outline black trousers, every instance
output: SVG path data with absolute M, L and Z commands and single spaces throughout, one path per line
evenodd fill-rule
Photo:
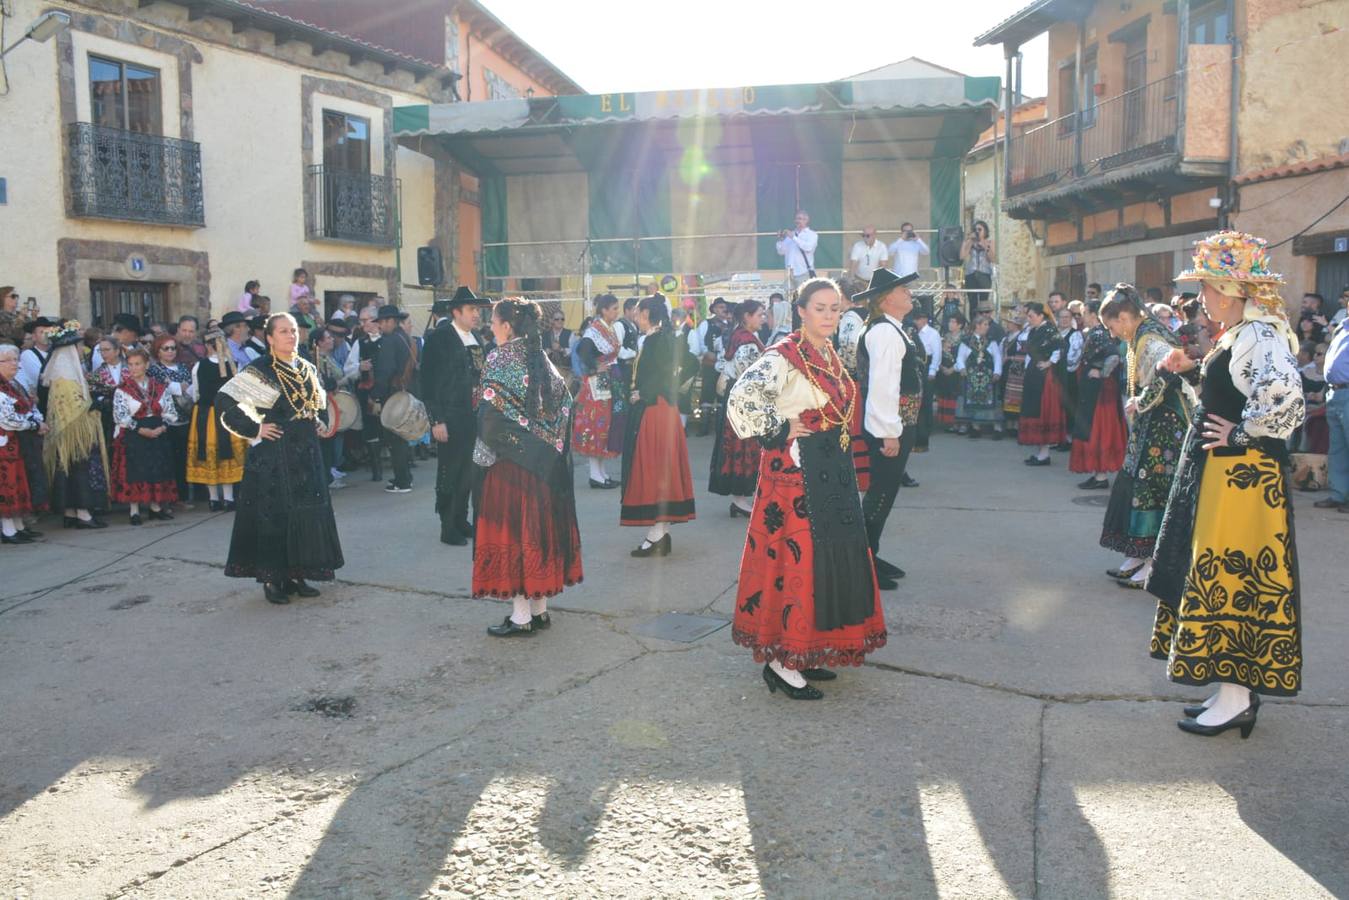
M 393 470 L 393 480 L 395 487 L 411 488 L 412 478 L 410 469 L 411 449 L 407 441 L 391 431 L 382 428 L 383 434 L 383 442 L 388 449 Z
M 863 502 L 864 522 L 873 556 L 878 555 L 879 541 L 898 494 L 909 458 L 917 439 L 917 426 L 906 426 L 900 441 L 900 453 L 894 457 L 887 457 L 882 452 L 883 440 L 867 435 L 871 467 L 870 485 Z
M 469 503 L 473 487 L 473 469 L 472 456 L 475 443 L 474 433 L 470 430 L 466 433 L 452 430 L 449 434 L 449 440 L 443 443 L 435 442 L 438 463 L 437 472 L 435 509 L 443 525 L 448 525 L 460 530 L 462 525 L 469 522 L 468 513 Z M 471 530 L 464 537 L 473 537 Z
M 930 438 L 934 424 L 934 393 L 932 380 L 928 379 L 924 383 L 921 405 L 918 422 L 914 428 L 916 432 L 914 446 L 925 449 L 929 448 Z

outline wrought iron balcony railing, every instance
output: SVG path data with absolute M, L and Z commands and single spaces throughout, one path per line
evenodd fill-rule
M 310 183 L 311 208 L 306 212 L 307 238 L 363 243 L 384 246 L 397 246 L 399 242 L 397 207 L 400 186 L 398 179 L 361 172 L 321 166 L 307 166 L 307 177 Z
M 72 123 L 67 132 L 70 197 L 72 215 L 116 219 L 178 226 L 201 227 L 205 225 L 200 145 L 194 142 L 132 132 L 85 123 Z
M 1176 73 L 1102 102 L 1088 110 L 1068 114 L 1013 138 L 1009 145 L 1009 163 L 1008 196 L 1015 196 L 1042 189 L 1065 181 L 1176 153 L 1179 124 L 1179 92 L 1184 87 L 1182 74 Z

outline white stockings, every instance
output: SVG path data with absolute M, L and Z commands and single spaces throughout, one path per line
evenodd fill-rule
M 771 661 L 768 666 L 788 684 L 794 687 L 799 688 L 805 687 L 807 683 L 804 677 L 800 672 L 786 668 L 776 661 Z
M 1208 726 L 1221 725 L 1247 709 L 1251 704 L 1250 690 L 1244 686 L 1227 683 L 1223 683 L 1218 685 L 1218 691 L 1204 703 L 1208 709 L 1195 720 L 1198 724 Z

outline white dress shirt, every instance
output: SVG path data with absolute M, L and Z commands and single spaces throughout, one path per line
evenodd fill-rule
M 920 238 L 916 237 L 911 240 L 900 239 L 891 244 L 888 250 L 889 256 L 893 263 L 892 268 L 896 275 L 903 276 L 910 274 L 918 270 L 920 257 L 930 255 L 929 246 Z
M 895 327 L 884 327 L 879 323 L 867 331 L 864 338 L 869 364 L 864 426 L 868 434 L 879 439 L 901 437 L 903 430 L 903 423 L 900 415 L 901 375 L 906 346 L 900 332 L 903 323 L 887 314 L 884 319 Z
M 935 377 L 940 366 L 943 348 L 939 332 L 929 323 L 918 332 L 918 337 L 924 348 L 929 359 L 928 374 L 929 378 Z
M 814 256 L 818 241 L 817 233 L 806 227 L 777 241 L 776 248 L 778 254 L 783 256 L 785 264 L 793 276 L 806 276 L 810 270 L 814 269 Z
M 849 258 L 857 263 L 856 272 L 856 277 L 869 281 L 873 272 L 891 259 L 889 253 L 884 244 L 874 239 L 869 247 L 864 239 L 856 241 L 853 246 Z
M 478 340 L 471 330 L 465 330 L 460 328 L 456 322 L 451 325 L 457 333 L 462 342 L 465 347 L 472 347 L 478 345 Z
M 866 311 L 864 307 L 853 307 L 842 314 L 838 330 L 838 340 L 839 354 L 850 373 L 855 373 L 857 369 L 857 347 L 865 328 Z
M 50 348 L 39 355 L 39 351 L 34 346 L 23 350 L 20 355 L 19 366 L 15 379 L 31 394 L 35 395 L 38 385 L 39 379 L 45 360 L 52 352 Z
M 626 339 L 626 334 L 628 329 L 633 329 L 636 327 L 631 322 L 621 317 L 614 322 L 612 326 L 619 343 L 619 348 L 617 354 L 617 359 L 622 360 L 629 360 L 636 357 L 638 352 L 624 346 L 623 343 Z

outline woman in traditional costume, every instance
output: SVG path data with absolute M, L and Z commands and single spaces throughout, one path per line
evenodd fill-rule
M 186 480 L 187 448 L 193 402 L 191 393 L 192 381 L 192 367 L 180 361 L 180 350 L 176 337 L 165 334 L 157 337 L 150 348 L 152 362 L 148 371 L 150 376 L 165 385 L 177 413 L 177 421 L 169 426 L 167 436 L 172 447 L 175 477 L 180 501 L 186 503 L 190 498 L 190 489 Z
M 1101 300 L 1086 301 L 1083 314 L 1086 330 L 1078 372 L 1077 411 L 1074 417 L 1069 466 L 1071 472 L 1090 475 L 1078 486 L 1083 489 L 1109 489 L 1108 475 L 1118 470 L 1123 463 L 1127 438 L 1118 379 L 1114 373 L 1120 362 L 1118 341 L 1101 322 L 1099 316 Z
M 613 326 L 621 313 L 618 299 L 609 293 L 595 298 L 596 314 L 584 332 L 576 349 L 576 354 L 582 370 L 581 386 L 577 397 L 572 445 L 576 453 L 589 458 L 589 484 L 592 489 L 611 489 L 619 487 L 608 475 L 603 460 L 620 455 L 611 449 L 610 432 L 616 424 L 613 420 L 614 399 L 613 391 L 619 388 L 618 354 L 622 348 L 622 343 Z
M 172 444 L 167 436 L 168 427 L 179 421 L 167 385 L 149 376 L 150 354 L 138 346 L 127 352 L 122 382 L 113 394 L 113 416 L 114 426 L 112 496 L 115 501 L 129 504 L 129 519 L 132 526 L 141 526 L 140 504 L 148 504 L 150 519 L 172 520 L 173 514 L 163 507 L 178 500 Z
M 1030 325 L 1017 326 L 1015 322 L 1002 341 L 1003 371 L 1003 411 L 1006 427 L 1013 432 L 1017 431 L 1022 410 L 1025 382 L 1027 349 Z
M 497 348 L 487 355 L 482 375 L 482 401 L 478 408 L 478 435 L 473 458 L 483 471 L 476 509 L 472 585 L 473 596 L 511 600 L 513 610 L 500 624 L 487 627 L 488 634 L 499 637 L 529 636 L 551 625 L 546 601 L 583 579 L 580 537 L 576 517 L 568 427 L 572 401 L 563 379 L 543 351 L 540 329 L 541 311 L 536 303 L 522 299 L 505 299 L 494 305 L 491 326 Z
M 948 432 L 957 432 L 957 409 L 961 392 L 961 376 L 956 370 L 956 358 L 963 340 L 968 321 L 962 313 L 956 312 L 947 319 L 941 341 L 941 357 L 935 377 L 933 389 L 936 399 L 935 423 L 945 427 Z
M 96 529 L 108 527 L 96 514 L 107 508 L 109 466 L 101 413 L 95 404 L 80 351 L 83 332 L 78 322 L 71 320 L 49 336 L 53 351 L 41 376 L 41 384 L 48 389 L 46 417 L 49 427 L 43 446 L 44 460 L 52 497 L 52 508 L 64 510 L 63 526 L 67 528 Z
M 234 488 L 243 478 L 247 442 L 231 433 L 222 422 L 216 407 L 216 398 L 222 386 L 236 375 L 236 366 L 223 332 L 212 328 L 203 335 L 208 355 L 193 367 L 190 394 L 196 400 L 187 442 L 187 479 L 190 484 L 206 485 L 210 511 L 235 510 Z
M 731 497 L 729 516 L 749 518 L 753 507 L 753 496 L 757 485 L 761 448 L 756 438 L 742 439 L 726 423 L 725 403 L 719 404 L 710 470 L 709 492 Z M 736 328 L 725 342 L 725 348 L 716 365 L 719 376 L 718 395 L 724 398 L 739 376 L 762 354 L 764 347 L 757 334 L 766 317 L 766 310 L 761 302 L 749 300 L 739 304 L 735 314 Z
M 344 562 L 328 488 L 329 473 L 323 463 L 316 422 L 320 415 L 326 416 L 327 402 L 316 368 L 297 354 L 298 328 L 293 316 L 285 313 L 269 316 L 265 332 L 269 350 L 218 389 L 214 405 L 226 429 L 249 443 L 225 572 L 228 577 L 251 578 L 263 584 L 266 600 L 278 604 L 288 603 L 291 594 L 312 598 L 320 593 L 307 580 L 330 581 Z
M 1130 425 L 1123 464 L 1111 488 L 1100 543 L 1105 548 L 1123 554 L 1121 565 L 1106 572 L 1124 587 L 1141 590 L 1152 567 L 1153 552 L 1194 402 L 1193 390 L 1179 378 L 1158 372 L 1158 367 L 1180 343 L 1172 332 L 1148 312 L 1144 299 L 1133 286 L 1119 283 L 1101 306 L 1100 317 L 1114 337 L 1127 344 L 1125 414 Z
M 981 438 L 985 426 L 991 426 L 994 436 L 1001 440 L 1003 415 L 1002 406 L 998 400 L 996 386 L 1003 372 L 1002 344 L 988 340 L 988 334 L 991 322 L 987 315 L 979 314 L 974 321 L 971 331 L 965 335 L 957 350 L 955 370 L 961 381 L 960 409 L 958 419 L 962 429 L 967 428 L 970 439 Z
M 0 343 L 0 544 L 22 544 L 31 542 L 41 535 L 27 528 L 24 518 L 42 511 L 47 508 L 47 492 L 41 457 L 42 437 L 47 431 L 47 426 L 34 400 L 17 379 L 20 352 L 16 345 Z
M 1024 305 L 1029 327 L 1026 339 L 1024 386 L 1018 428 L 1018 444 L 1036 447 L 1036 452 L 1024 461 L 1027 466 L 1046 466 L 1051 464 L 1050 448 L 1067 440 L 1067 419 L 1063 404 L 1063 391 L 1056 365 L 1067 349 L 1055 323 L 1048 317 L 1042 304 L 1033 301 Z
M 1300 585 L 1292 508 L 1289 499 L 1289 458 L 1286 441 L 1304 419 L 1305 402 L 1296 365 L 1297 341 L 1278 290 L 1284 279 L 1270 272 L 1265 240 L 1230 230 L 1197 242 L 1193 267 L 1175 280 L 1200 282 L 1205 313 L 1225 330 L 1201 365 L 1177 348 L 1165 360 L 1167 370 L 1199 381 L 1199 406 L 1194 413 L 1163 520 L 1148 590 L 1160 600 L 1149 651 L 1154 658 L 1166 660 L 1169 680 L 1195 686 L 1218 683 L 1217 691 L 1202 704 L 1186 708 L 1178 727 L 1195 735 L 1213 736 L 1234 728 L 1246 739 L 1256 724 L 1260 694 L 1289 697 L 1299 693 L 1301 677 Z
M 806 280 L 796 296 L 802 328 L 767 350 L 738 380 L 728 397 L 729 423 L 740 436 L 758 438 L 762 444 L 759 488 L 742 556 L 732 637 L 736 643 L 752 650 L 771 691 L 781 690 L 791 699 L 817 699 L 824 695 L 808 681 L 829 681 L 837 676 L 824 666 L 861 665 L 866 654 L 886 644 L 886 630 L 849 448 L 848 427 L 860 402 L 858 388 L 829 342 L 837 326 L 842 303 L 838 287 L 826 278 Z
M 694 520 L 695 508 L 687 443 L 677 406 L 683 351 L 671 329 L 667 302 L 659 296 L 642 299 L 637 307 L 637 324 L 644 337 L 633 366 L 632 389 L 623 462 L 620 525 L 649 528 L 643 542 L 630 553 L 633 557 L 668 556 L 672 549 L 669 525 Z

